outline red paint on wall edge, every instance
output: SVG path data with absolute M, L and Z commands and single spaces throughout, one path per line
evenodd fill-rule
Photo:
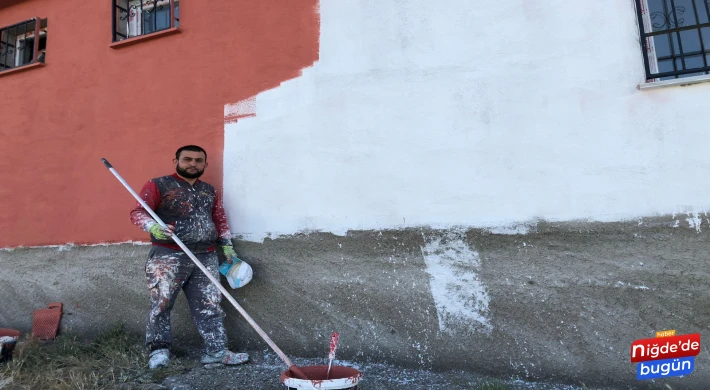
M 10 25 L 35 16 L 48 19 L 46 66 L 0 78 L 0 90 L 17 92 L 18 99 L 6 99 L 1 107 L 0 146 L 0 206 L 0 247 L 124 242 L 130 240 L 145 241 L 148 235 L 129 223 L 128 213 L 134 202 L 102 165 L 100 159 L 106 157 L 134 189 L 139 189 L 149 178 L 174 172 L 172 161 L 176 149 L 185 144 L 199 144 L 207 149 L 209 166 L 203 179 L 221 189 L 224 118 L 224 104 L 245 100 L 296 76 L 318 59 L 319 41 L 318 0 L 263 0 L 256 2 L 241 0 L 213 0 L 208 7 L 196 1 L 180 3 L 180 34 L 162 37 L 115 50 L 111 48 L 111 6 L 83 8 L 78 0 L 57 1 L 32 0 L 6 7 L 0 15 L 0 26 Z M 82 36 L 79 51 L 77 37 Z

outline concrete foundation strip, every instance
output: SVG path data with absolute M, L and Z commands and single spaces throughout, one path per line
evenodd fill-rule
M 233 305 L 252 327 L 266 342 L 277 354 L 284 362 L 290 371 L 301 379 L 310 380 L 278 347 L 248 314 L 244 310 L 236 301 L 212 275 L 187 247 L 183 243 L 175 234 L 171 236 L 176 243 L 202 271 L 227 299 Z M 124 186 L 150 215 L 154 218 L 157 223 L 164 228 L 168 227 L 140 197 L 120 175 L 104 157 L 101 160 L 109 170 Z

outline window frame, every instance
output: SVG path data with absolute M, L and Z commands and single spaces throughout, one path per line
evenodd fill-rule
M 37 56 L 41 56 L 43 50 L 39 48 L 39 43 L 43 37 L 47 40 L 47 32 L 40 29 L 39 34 L 39 39 L 37 39 L 36 31 L 34 32 L 27 32 L 21 35 L 16 35 L 16 42 L 22 41 L 26 41 L 29 39 L 34 39 L 32 54 L 32 60 L 26 63 L 21 65 L 17 64 L 13 67 L 18 67 L 27 65 L 32 64 Z M 16 63 L 20 61 L 20 56 L 25 56 L 26 46 L 22 46 L 22 50 L 21 54 L 16 57 Z M 17 47 L 20 47 L 19 43 Z
M 13 64 L 11 67 L 6 67 L 7 57 L 7 53 L 0 55 L 4 62 L 0 66 L 0 74 L 2 74 L 16 70 L 29 67 L 38 64 L 44 64 L 45 57 L 39 49 L 39 45 L 42 35 L 47 36 L 48 27 L 42 27 L 42 23 L 48 18 L 33 17 L 11 25 L 0 27 L 0 40 L 3 45 L 7 44 L 2 39 L 2 32 L 11 29 L 34 22 L 35 24 L 34 30 L 26 31 L 22 34 L 15 35 L 13 43 L 13 56 L 12 60 Z M 29 33 L 34 39 L 32 47 L 32 60 L 26 63 L 19 65 L 16 64 L 20 61 L 20 56 L 25 55 L 20 53 L 18 42 L 21 40 L 27 40 Z M 23 52 L 27 48 L 23 47 Z
M 702 32 L 703 28 L 710 28 L 710 0 L 701 0 L 708 17 L 708 23 L 699 23 L 699 11 L 695 0 L 690 0 L 695 19 L 695 24 L 683 26 L 682 19 L 679 21 L 677 9 L 684 8 L 676 6 L 675 0 L 670 0 L 672 10 L 661 14 L 667 22 L 669 28 L 657 31 L 653 31 L 651 16 L 658 12 L 649 13 L 648 0 L 635 0 L 636 10 L 646 81 L 651 82 L 659 81 L 663 78 L 670 77 L 680 79 L 687 75 L 710 72 L 710 60 L 706 57 L 710 56 L 710 42 L 704 42 Z M 671 50 L 670 59 L 673 63 L 674 70 L 676 66 L 676 62 L 679 58 L 684 68 L 686 58 L 698 55 L 702 56 L 704 66 L 699 68 L 685 69 L 663 72 L 658 72 L 658 63 L 655 45 L 652 38 L 661 35 L 669 35 L 669 40 L 674 33 L 677 37 L 679 53 L 674 53 L 675 50 Z M 700 46 L 700 52 L 684 53 L 682 47 L 680 32 L 696 30 L 699 36 Z M 652 65 L 650 57 L 655 61 Z
M 162 33 L 176 29 L 179 22 L 179 18 L 175 13 L 175 7 L 179 0 L 126 0 L 127 8 L 124 8 L 119 4 L 120 0 L 112 0 L 112 44 L 119 44 L 125 41 L 137 39 L 144 37 Z M 143 10 L 148 8 L 153 9 L 160 7 L 168 5 L 169 11 L 168 15 L 169 21 L 169 27 L 146 33 L 143 32 Z M 139 19 L 141 32 L 137 35 L 130 35 L 131 30 L 130 25 L 126 25 L 126 33 L 125 35 L 118 30 L 119 25 L 118 22 L 122 14 L 126 14 L 125 19 L 120 19 L 120 21 L 127 19 L 131 16 L 131 9 L 136 7 L 130 3 L 139 3 L 141 11 Z M 143 8 L 147 3 L 150 7 Z

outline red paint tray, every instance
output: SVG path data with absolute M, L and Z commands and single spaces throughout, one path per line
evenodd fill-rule
M 63 306 L 61 302 L 54 302 L 49 304 L 46 309 L 39 309 L 34 311 L 34 315 L 31 335 L 41 340 L 52 340 L 56 337 L 59 327 L 60 320 L 62 315 L 62 310 Z

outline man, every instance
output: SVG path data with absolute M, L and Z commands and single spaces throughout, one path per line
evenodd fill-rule
M 188 145 L 177 149 L 174 161 L 176 174 L 151 179 L 142 188 L 141 197 L 169 228 L 162 228 L 137 201 L 130 214 L 130 221 L 150 234 L 152 245 L 145 268 L 151 306 L 147 321 L 146 344 L 150 351 L 149 369 L 164 367 L 169 364 L 171 342 L 170 314 L 180 290 L 184 292 L 196 327 L 204 342 L 204 351 L 200 361 L 204 364 L 212 363 L 234 365 L 246 362 L 249 358 L 247 354 L 230 352 L 227 348 L 227 338 L 223 324 L 224 312 L 220 306 L 221 292 L 171 238 L 174 233 L 218 281 L 219 279 L 217 247 L 221 247 L 230 265 L 237 256 L 232 246 L 230 231 L 220 197 L 213 186 L 199 180 L 207 166 L 207 154 L 203 148 L 195 145 Z

